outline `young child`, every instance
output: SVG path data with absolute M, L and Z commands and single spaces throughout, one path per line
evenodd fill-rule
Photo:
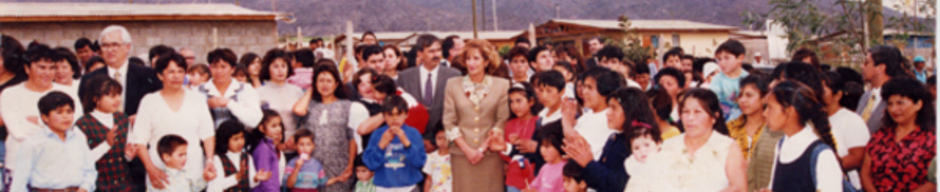
M 566 163 L 562 171 L 564 182 L 563 187 L 564 185 L 565 192 L 587 192 L 587 185 L 582 176 L 581 175 L 582 167 L 576 163 L 571 161 Z
M 188 88 L 193 89 L 207 82 L 211 78 L 211 74 L 209 69 L 206 64 L 197 64 L 190 67 L 187 71 L 187 75 L 189 78 Z
M 421 169 L 425 164 L 427 156 L 424 150 L 422 135 L 415 129 L 403 123 L 407 119 L 408 111 L 407 103 L 398 95 L 388 97 L 383 103 L 382 111 L 386 124 L 374 131 L 369 143 L 362 155 L 364 164 L 371 170 L 375 172 L 374 183 L 378 191 L 385 191 L 398 190 L 410 191 L 415 188 L 417 183 L 423 180 Z
M 575 98 L 574 87 L 574 83 L 577 73 L 571 65 L 571 64 L 566 61 L 559 61 L 553 66 L 553 70 L 560 72 L 563 76 L 566 82 L 565 87 L 564 97 L 569 98 Z
M 207 191 L 248 191 L 257 186 L 262 181 L 266 181 L 272 177 L 272 173 L 263 169 L 255 170 L 255 163 L 251 157 L 244 151 L 246 131 L 244 129 L 245 126 L 236 120 L 228 120 L 220 125 L 216 132 L 215 156 L 213 161 L 214 170 L 221 170 L 222 175 L 216 177 L 212 180 L 208 181 Z
M 233 78 L 239 82 L 244 83 L 246 83 L 248 80 L 248 73 L 244 66 L 235 66 L 235 69 L 232 75 Z
M 424 191 L 431 192 L 448 192 L 453 191 L 452 186 L 452 169 L 450 165 L 450 161 L 451 157 L 449 151 L 449 143 L 447 139 L 445 131 L 441 129 L 435 133 L 435 141 L 434 145 L 437 146 L 437 150 L 428 154 L 427 155 L 427 161 L 422 171 L 428 175 L 425 182 Z
M 206 182 L 202 179 L 193 177 L 183 169 L 187 159 L 187 141 L 180 136 L 171 134 L 163 137 L 158 141 L 157 152 L 166 167 L 163 171 L 168 177 L 164 189 L 157 189 L 148 183 L 147 190 L 149 192 L 196 192 L 200 191 L 206 187 Z M 204 172 L 204 178 L 213 173 L 209 172 Z M 202 155 L 200 154 L 192 154 L 195 155 Z
M 510 108 L 513 114 L 506 124 L 505 131 L 505 140 L 516 146 L 533 143 L 533 135 L 536 130 L 538 118 L 532 114 L 540 107 L 537 105 L 535 93 L 527 83 L 515 83 L 509 90 L 509 98 Z M 534 178 L 534 160 L 542 158 L 529 158 L 539 154 L 533 153 L 522 154 L 519 150 L 514 150 L 508 155 L 502 155 L 503 160 L 507 162 L 506 175 L 506 179 L 507 191 L 518 191 L 526 188 L 527 183 Z
M 95 190 L 95 181 L 98 173 L 95 169 L 95 158 L 91 158 L 91 152 L 87 144 L 87 138 L 81 131 L 73 128 L 74 112 L 75 104 L 69 95 L 58 91 L 53 91 L 40 98 L 38 104 L 41 121 L 43 122 L 42 129 L 28 136 L 20 146 L 19 152 L 15 158 L 17 170 L 13 172 L 13 180 L 11 186 L 11 191 L 38 191 L 45 190 L 50 191 L 59 190 L 91 192 Z
M 316 159 L 310 157 L 315 147 L 313 133 L 306 129 L 302 129 L 294 134 L 294 139 L 297 143 L 297 149 L 300 155 L 289 161 L 285 170 L 286 178 L 285 184 L 287 188 L 294 192 L 316 192 L 320 188 L 337 182 L 336 178 L 327 179 L 326 175 L 321 163 Z
M 357 181 L 354 187 L 354 192 L 375 192 L 376 188 L 373 182 L 374 173 L 366 167 L 362 160 L 362 155 L 357 155 L 354 161 L 354 165 Z
M 562 116 L 560 110 L 562 103 L 563 95 L 565 91 L 565 85 L 566 83 L 562 74 L 556 71 L 548 71 L 546 72 L 541 72 L 542 74 L 538 75 L 538 81 L 534 85 L 538 94 L 537 94 L 539 101 L 546 107 L 538 115 L 542 126 L 555 121 L 560 121 Z
M 129 169 L 127 163 L 135 156 L 135 148 L 126 145 L 129 126 L 127 115 L 117 111 L 121 107 L 122 87 L 117 81 L 105 76 L 98 76 L 88 80 L 87 84 L 90 89 L 85 93 L 83 105 L 87 106 L 85 115 L 77 120 L 76 124 L 87 137 L 92 158 L 97 160 L 95 169 L 99 170 L 96 182 L 96 188 L 103 191 L 127 191 L 132 187 L 127 184 L 129 180 Z
M 283 121 L 277 112 L 268 109 L 262 110 L 263 115 L 262 120 L 258 127 L 254 129 L 248 139 L 250 145 L 248 149 L 251 154 L 254 161 L 254 167 L 258 170 L 266 170 L 271 173 L 271 178 L 265 181 L 261 181 L 259 186 L 254 189 L 257 191 L 277 191 L 281 188 L 282 174 L 288 174 L 285 172 L 286 160 L 284 152 L 277 147 L 284 141 Z
M 720 69 L 718 74 L 714 76 L 710 82 L 709 88 L 717 94 L 722 109 L 726 115 L 725 119 L 729 121 L 735 119 L 742 114 L 740 110 L 735 102 L 740 90 L 739 85 L 739 81 L 750 74 L 746 71 L 742 70 L 742 64 L 746 57 L 746 49 L 739 41 L 733 40 L 729 40 L 719 45 L 714 55 Z
M 563 159 L 564 151 L 562 149 L 564 135 L 561 130 L 561 122 L 556 122 L 547 125 L 542 131 L 542 145 L 540 145 L 540 152 L 546 164 L 541 167 L 536 178 L 532 180 L 525 192 L 560 192 L 564 191 L 563 183 L 562 170 L 566 163 Z
M 627 173 L 631 177 L 626 186 L 626 191 L 638 191 L 642 192 L 661 191 L 665 184 L 659 182 L 662 175 L 658 173 L 664 169 L 657 168 L 658 164 L 652 160 L 660 150 L 662 142 L 660 130 L 644 123 L 635 123 L 635 128 L 629 138 L 633 154 L 628 157 L 624 163 Z

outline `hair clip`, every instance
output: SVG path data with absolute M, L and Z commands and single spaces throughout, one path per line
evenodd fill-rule
M 642 128 L 646 128 L 651 129 L 652 127 L 652 126 L 646 123 L 642 122 L 640 122 L 635 120 L 632 122 L 632 126 L 635 128 L 638 127 Z
M 513 83 L 512 88 L 516 88 L 525 89 L 524 85 L 520 83 Z

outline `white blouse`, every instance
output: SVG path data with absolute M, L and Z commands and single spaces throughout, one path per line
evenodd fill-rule
M 251 85 L 242 83 L 232 79 L 228 87 L 224 92 L 220 92 L 211 79 L 206 83 L 200 86 L 208 91 L 208 96 L 213 97 L 219 97 L 230 98 L 234 96 L 238 100 L 230 100 L 225 107 L 240 121 L 247 127 L 257 127 L 263 116 L 261 109 L 261 100 L 259 99 L 259 95 Z M 240 88 L 243 90 L 237 93 L 235 91 Z
M 675 170 L 666 173 L 664 179 L 675 187 L 677 191 L 719 191 L 729 186 L 729 180 L 726 171 L 727 158 L 734 140 L 713 130 L 706 143 L 694 152 L 690 154 L 685 145 L 685 134 L 674 137 L 664 141 L 660 155 L 660 162 L 663 162 L 667 170 Z
M 180 108 L 177 112 L 172 110 L 159 91 L 145 95 L 141 102 L 134 126 L 130 133 L 129 143 L 149 145 L 149 152 L 151 160 L 156 167 L 163 169 L 165 165 L 156 151 L 158 141 L 164 136 L 172 134 L 180 136 L 188 142 L 187 149 L 187 161 L 184 167 L 185 171 L 195 177 L 201 177 L 205 165 L 204 154 L 199 141 L 214 137 L 213 119 L 210 114 L 205 95 L 198 92 L 184 89 L 184 98 Z

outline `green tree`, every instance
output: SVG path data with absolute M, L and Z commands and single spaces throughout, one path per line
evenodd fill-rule
M 645 64 L 645 59 L 650 57 L 652 52 L 652 48 L 643 46 L 641 41 L 640 36 L 633 27 L 629 17 L 622 15 L 618 19 L 621 29 L 625 32 L 622 41 L 608 40 L 607 44 L 610 44 L 622 47 L 624 53 L 625 59 L 633 62 L 637 64 Z

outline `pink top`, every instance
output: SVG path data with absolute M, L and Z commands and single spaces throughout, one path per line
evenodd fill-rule
M 562 161 L 552 164 L 546 164 L 540 169 L 537 177 L 531 182 L 530 187 L 535 190 L 541 192 L 563 192 L 564 188 L 563 184 L 564 182 L 562 172 L 565 165 L 567 161 Z
M 519 139 L 531 139 L 534 132 L 536 128 L 536 124 L 538 120 L 538 116 L 532 116 L 528 119 L 524 119 L 516 118 L 510 120 L 506 123 L 504 136 L 506 141 L 510 141 L 510 134 L 518 134 Z
M 301 67 L 303 68 L 296 68 L 293 70 L 294 74 L 285 81 L 289 84 L 295 85 L 305 90 L 309 90 L 312 86 L 312 80 L 314 71 L 313 68 Z

